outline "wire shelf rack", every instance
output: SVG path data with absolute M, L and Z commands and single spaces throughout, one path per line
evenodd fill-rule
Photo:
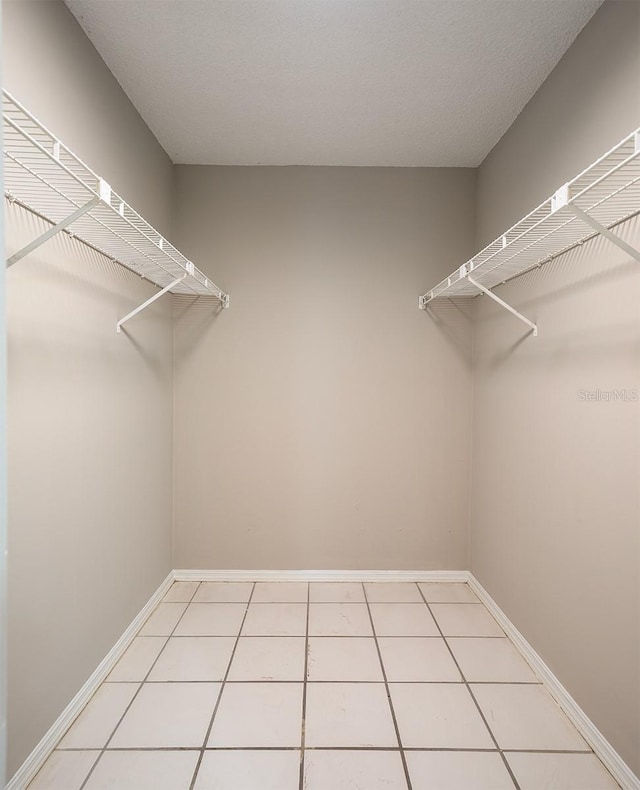
M 226 308 L 230 297 L 210 280 L 133 209 L 100 177 L 75 155 L 10 94 L 3 90 L 4 196 L 51 223 L 51 230 L 6 261 L 10 265 L 58 231 L 63 230 L 167 292 L 186 295 L 215 297 Z
M 602 234 L 640 260 L 640 254 L 611 232 L 612 227 L 640 212 L 640 129 L 632 133 L 580 174 L 557 190 L 553 195 L 419 299 L 420 308 L 424 308 L 433 300 L 456 297 L 471 297 L 487 291 L 535 267 L 540 266 L 597 234 Z

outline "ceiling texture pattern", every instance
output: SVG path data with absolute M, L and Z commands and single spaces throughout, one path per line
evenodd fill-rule
M 477 166 L 507 130 L 603 0 L 66 0 L 67 5 L 174 163 L 238 165 Z

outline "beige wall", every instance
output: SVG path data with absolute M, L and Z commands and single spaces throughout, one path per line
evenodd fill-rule
M 478 249 L 488 243 L 551 195 L 557 188 L 580 172 L 640 125 L 640 4 L 635 0 L 606 0 L 544 83 L 478 170 L 477 235 Z
M 156 291 L 153 287 L 62 234 L 14 265 L 7 274 L 9 377 L 8 427 L 9 507 L 9 774 L 15 771 L 99 663 L 171 568 L 172 331 L 170 302 L 160 303 L 128 325 L 128 334 L 116 335 L 114 321 Z M 4 2 L 3 67 L 6 87 L 130 201 L 166 232 L 170 231 L 171 164 L 61 2 Z M 15 206 L 7 210 L 8 253 L 43 231 L 41 223 Z
M 468 560 L 467 538 L 470 420 L 470 320 L 454 307 L 437 311 L 435 320 L 417 308 L 417 297 L 473 251 L 475 176 L 474 170 L 343 168 L 250 168 L 181 166 L 176 168 L 176 237 L 178 244 L 231 294 L 231 308 L 215 316 L 210 308 L 176 305 L 175 348 L 174 562 L 178 568 L 465 568 Z
M 539 324 L 539 338 L 525 337 L 526 327 L 484 298 L 478 302 L 475 330 L 474 411 L 471 531 L 471 569 L 631 767 L 640 774 L 639 530 L 640 520 L 640 402 L 583 402 L 578 392 L 640 388 L 640 272 L 636 261 L 600 238 L 497 290 L 498 294 Z M 478 237 L 485 243 L 640 124 L 640 4 L 610 1 L 603 6 L 479 170 Z M 628 241 L 640 246 L 640 222 L 637 218 L 619 230 Z
M 172 228 L 172 163 L 125 94 L 73 16 L 60 0 L 2 0 L 3 25 L 2 54 L 3 86 L 98 174 L 107 180 L 115 190 L 151 224 L 169 238 Z

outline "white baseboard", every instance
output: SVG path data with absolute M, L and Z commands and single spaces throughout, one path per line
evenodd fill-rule
M 120 638 L 51 727 L 6 786 L 6 790 L 24 790 L 37 774 L 60 740 L 122 656 L 150 614 L 166 593 L 174 580 L 174 574 L 172 570 L 131 623 Z
M 349 582 L 466 582 L 468 578 L 468 571 L 447 571 L 363 570 L 201 570 L 179 569 L 174 571 L 175 581 L 270 581 Z
M 491 596 L 472 574 L 468 572 L 468 581 L 471 588 L 486 607 L 524 658 L 581 735 L 624 790 L 640 790 L 640 780 L 599 730 L 595 726 L 557 677 L 509 619 Z

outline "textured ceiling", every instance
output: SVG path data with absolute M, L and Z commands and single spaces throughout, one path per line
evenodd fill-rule
M 603 0 L 66 0 L 68 6 L 174 163 L 197 164 L 288 165 L 477 166 L 506 131 Z

